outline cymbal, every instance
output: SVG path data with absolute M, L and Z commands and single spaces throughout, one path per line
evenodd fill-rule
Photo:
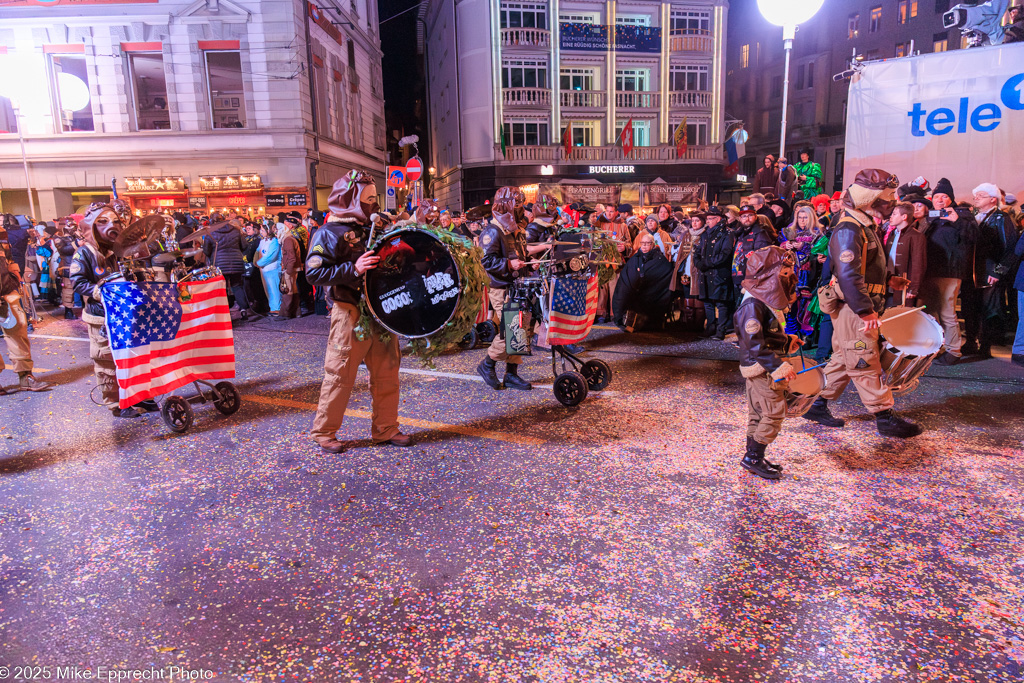
M 117 258 L 147 258 L 150 253 L 146 244 L 160 234 L 166 225 L 163 217 L 158 215 L 148 215 L 132 223 L 116 237 L 112 249 Z
M 227 221 L 201 228 L 178 241 L 181 244 L 188 243 L 211 235 L 213 231 L 225 224 Z
M 177 261 L 181 254 L 181 252 L 175 251 L 169 251 L 156 254 L 152 257 L 152 264 L 155 266 L 169 264 Z
M 539 242 L 531 242 L 527 243 L 527 246 L 534 246 L 538 245 L 551 246 L 579 246 L 579 242 L 553 241 L 555 242 L 545 241 Z

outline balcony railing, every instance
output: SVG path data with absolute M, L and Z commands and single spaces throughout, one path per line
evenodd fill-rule
M 560 103 L 562 107 L 575 108 L 605 108 L 607 105 L 607 95 L 606 91 L 572 90 L 564 90 L 560 92 Z
M 711 109 L 711 93 L 704 91 L 674 91 L 669 93 L 669 108 L 692 109 Z
M 669 44 L 671 52 L 687 52 L 710 53 L 714 51 L 714 36 L 709 33 L 693 33 L 686 30 L 677 29 L 670 32 L 670 37 Z
M 675 145 L 664 145 L 644 147 L 636 146 L 628 157 L 619 145 L 593 146 L 581 146 L 573 147 L 567 157 L 562 145 L 547 145 L 543 146 L 510 146 L 505 149 L 505 162 L 551 162 L 566 161 L 573 162 L 610 161 L 633 162 L 658 161 L 665 162 L 678 161 L 722 162 L 722 148 L 716 145 L 700 146 L 690 145 L 683 157 L 679 158 Z
M 503 88 L 502 93 L 503 105 L 508 106 L 551 106 L 551 91 L 543 88 Z
M 616 108 L 643 108 L 645 109 L 656 108 L 660 106 L 660 92 L 620 91 L 616 93 Z
M 532 28 L 503 28 L 501 31 L 501 43 L 502 47 L 527 47 L 548 48 L 551 44 L 551 34 L 549 30 Z

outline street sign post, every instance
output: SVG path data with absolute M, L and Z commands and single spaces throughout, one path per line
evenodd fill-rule
M 396 208 L 396 196 L 397 192 L 395 187 L 388 186 L 386 190 L 385 210 L 392 210 Z
M 386 172 L 387 186 L 390 188 L 401 188 L 405 187 L 407 175 L 407 169 L 400 166 L 388 166 Z

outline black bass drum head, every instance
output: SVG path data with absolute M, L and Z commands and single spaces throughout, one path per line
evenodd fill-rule
M 371 314 L 384 328 L 397 335 L 409 338 L 417 338 L 429 336 L 441 330 L 455 314 L 462 292 L 462 278 L 455 261 L 445 245 L 429 233 L 415 229 L 407 228 L 394 231 L 384 237 L 374 251 L 381 258 L 376 268 L 367 271 L 364 277 L 364 293 Z

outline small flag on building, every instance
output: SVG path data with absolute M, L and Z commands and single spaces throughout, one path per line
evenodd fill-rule
M 119 282 L 104 284 L 101 289 L 106 321 L 119 389 L 119 407 L 126 408 L 144 400 L 170 392 L 195 380 L 215 380 L 233 378 L 235 374 L 235 359 L 232 330 L 224 278 L 216 277 L 208 280 L 178 284 L 155 282 Z
M 562 135 L 562 143 L 567 159 L 572 151 L 572 125 L 571 121 L 567 123 Z
M 748 135 L 741 125 L 727 137 L 724 145 L 727 157 L 727 164 L 724 170 L 725 177 L 735 177 L 739 171 L 739 164 L 740 160 L 745 154 L 745 143 L 748 139 Z
M 687 118 L 684 117 L 681 122 L 677 127 L 674 133 L 674 140 L 677 151 L 677 158 L 684 158 L 686 154 L 688 145 L 687 128 Z
M 625 155 L 628 159 L 633 149 L 634 145 L 633 121 L 632 116 L 626 123 L 621 132 L 619 137 L 619 141 Z
M 585 339 L 591 329 L 596 315 L 598 292 L 598 276 L 594 274 L 587 279 L 562 277 L 554 278 L 552 289 L 547 340 L 549 344 L 556 345 L 577 343 Z

